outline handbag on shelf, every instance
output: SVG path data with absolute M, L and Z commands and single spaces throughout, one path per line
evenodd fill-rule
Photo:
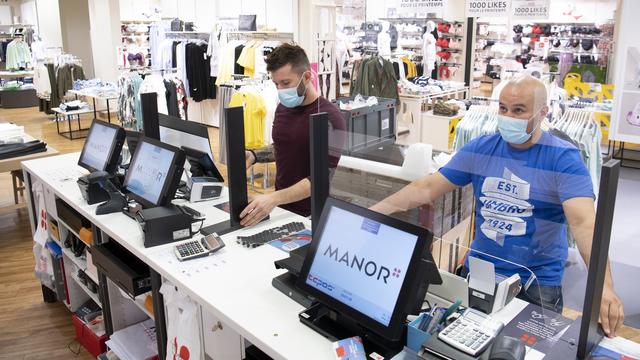
M 171 31 L 184 31 L 184 22 L 181 20 L 177 18 L 176 18 L 170 22 Z
M 256 19 L 257 15 L 239 15 L 239 19 L 238 30 L 241 31 L 255 31 L 257 30 Z

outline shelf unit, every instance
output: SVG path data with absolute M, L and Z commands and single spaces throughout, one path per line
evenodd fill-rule
M 155 320 L 154 315 L 146 309 L 144 303 L 147 295 L 151 295 L 149 291 L 148 293 L 142 294 L 136 297 L 133 301 L 135 305 L 139 308 L 150 318 Z
M 149 40 L 150 32 L 148 26 L 146 31 L 130 30 L 127 29 L 128 25 L 134 25 L 138 24 L 143 25 L 150 25 L 155 21 L 147 20 L 121 20 L 121 44 L 118 48 L 125 52 L 131 49 L 143 53 L 145 56 L 145 66 L 150 66 L 150 45 Z M 135 43 L 129 43 L 125 41 L 128 39 L 133 39 Z
M 71 275 L 72 278 L 81 289 L 97 304 L 102 308 L 102 304 L 97 293 L 92 292 L 87 286 L 88 285 L 84 285 L 76 275 Z

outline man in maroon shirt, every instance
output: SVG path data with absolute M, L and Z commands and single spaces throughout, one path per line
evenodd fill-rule
M 330 127 L 329 143 L 331 150 L 329 156 L 329 165 L 332 170 L 337 166 L 341 149 L 344 143 L 346 127 L 345 119 L 337 107 L 327 100 L 319 96 L 312 82 L 312 73 L 307 55 L 301 47 L 290 44 L 283 44 L 275 49 L 266 59 L 267 68 L 277 88 L 280 103 L 276 109 L 272 131 L 273 145 L 263 149 L 246 151 L 247 167 L 259 162 L 276 162 L 276 175 L 275 192 L 254 197 L 240 215 L 242 226 L 254 225 L 271 213 L 274 207 L 278 206 L 303 216 L 310 216 L 310 150 L 309 127 L 310 115 L 320 112 L 328 112 Z

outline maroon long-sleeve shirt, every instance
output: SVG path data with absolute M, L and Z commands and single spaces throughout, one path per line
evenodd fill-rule
M 333 130 L 329 135 L 329 143 L 330 147 L 329 160 L 329 168 L 335 168 L 339 162 L 340 151 L 345 145 L 346 122 L 340 110 L 333 104 L 324 98 L 320 97 L 310 105 L 289 108 L 279 104 L 276 110 L 272 131 L 272 136 L 277 173 L 275 185 L 276 190 L 285 189 L 310 176 L 310 152 L 309 123 L 310 115 L 320 112 L 327 112 L 329 116 L 329 121 Z M 309 216 L 311 207 L 310 198 L 280 206 L 288 210 L 304 216 Z

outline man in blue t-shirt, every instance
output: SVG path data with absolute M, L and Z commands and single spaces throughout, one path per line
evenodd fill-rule
M 372 207 L 375 211 L 388 214 L 428 204 L 457 187 L 472 183 L 476 202 L 476 231 L 469 255 L 493 262 L 498 273 L 508 276 L 518 273 L 525 285 L 533 272 L 535 279 L 532 286 L 522 290 L 519 297 L 558 312 L 562 312 L 562 299 L 561 282 L 568 251 L 567 224 L 576 240 L 580 254 L 588 265 L 595 221 L 594 194 L 591 178 L 576 148 L 569 143 L 541 129 L 540 126 L 548 111 L 546 87 L 542 82 L 530 76 L 524 76 L 510 81 L 502 90 L 499 101 L 498 134 L 479 137 L 466 145 L 438 172 L 415 181 L 400 191 Z M 623 306 L 614 289 L 608 265 L 600 312 L 602 325 L 607 335 L 613 337 L 624 321 Z M 469 271 L 467 258 L 463 272 Z

